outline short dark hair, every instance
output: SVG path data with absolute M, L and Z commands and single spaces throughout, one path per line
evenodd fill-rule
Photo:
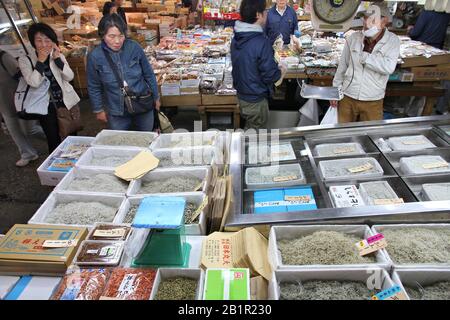
M 264 0 L 243 0 L 241 3 L 240 9 L 241 21 L 251 24 L 255 23 L 257 20 L 257 16 L 256 18 L 257 13 L 262 13 L 265 11 L 266 7 L 266 1 Z
M 123 20 L 119 15 L 114 13 L 115 14 L 108 14 L 104 16 L 103 17 L 100 21 L 98 25 L 98 33 L 101 38 L 105 36 L 109 29 L 113 27 L 117 27 L 122 34 L 126 35 L 127 33 L 127 26 Z
M 44 23 L 33 23 L 29 28 L 27 33 L 29 41 L 30 41 L 31 45 L 35 48 L 35 37 L 37 33 L 41 33 L 48 37 L 51 41 L 58 45 L 58 39 L 56 34 L 54 30 L 48 25 Z

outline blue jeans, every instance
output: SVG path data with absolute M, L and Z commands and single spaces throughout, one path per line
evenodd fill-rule
M 131 114 L 125 109 L 123 116 L 116 116 L 108 114 L 108 123 L 109 129 L 114 130 L 122 130 L 127 131 L 131 130 L 140 131 L 153 131 L 154 123 L 154 110 L 145 113 L 134 115 Z

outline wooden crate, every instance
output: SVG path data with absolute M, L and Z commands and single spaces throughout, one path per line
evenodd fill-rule
M 417 67 L 424 66 L 432 66 L 444 64 L 448 64 L 450 60 L 450 53 L 448 54 L 440 55 L 429 57 L 431 58 L 421 57 L 415 57 L 407 58 L 403 59 L 404 63 L 400 65 L 402 69 L 403 68 Z
M 237 104 L 238 102 L 237 96 L 228 96 L 208 95 L 204 95 L 203 93 L 202 98 L 202 105 L 206 106 L 217 105 L 228 105 Z

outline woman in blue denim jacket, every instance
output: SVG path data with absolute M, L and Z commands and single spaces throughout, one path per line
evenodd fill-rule
M 106 122 L 111 130 L 130 130 L 133 124 L 136 131 L 152 131 L 154 123 L 154 111 L 151 105 L 148 112 L 136 114 L 132 114 L 128 112 L 120 86 L 106 57 L 109 54 L 126 86 L 137 95 L 146 95 L 152 93 L 154 100 L 154 107 L 159 111 L 160 103 L 156 78 L 151 66 L 143 50 L 137 42 L 126 38 L 126 26 L 120 17 L 116 14 L 111 14 L 103 17 L 99 24 L 98 31 L 99 35 L 102 39 L 102 43 L 89 54 L 87 63 L 88 91 L 93 111 L 99 121 Z

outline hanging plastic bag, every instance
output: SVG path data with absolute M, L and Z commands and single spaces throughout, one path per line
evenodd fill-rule
M 330 106 L 323 119 L 321 123 L 319 124 L 324 125 L 338 124 L 338 112 L 336 107 L 332 107 Z

